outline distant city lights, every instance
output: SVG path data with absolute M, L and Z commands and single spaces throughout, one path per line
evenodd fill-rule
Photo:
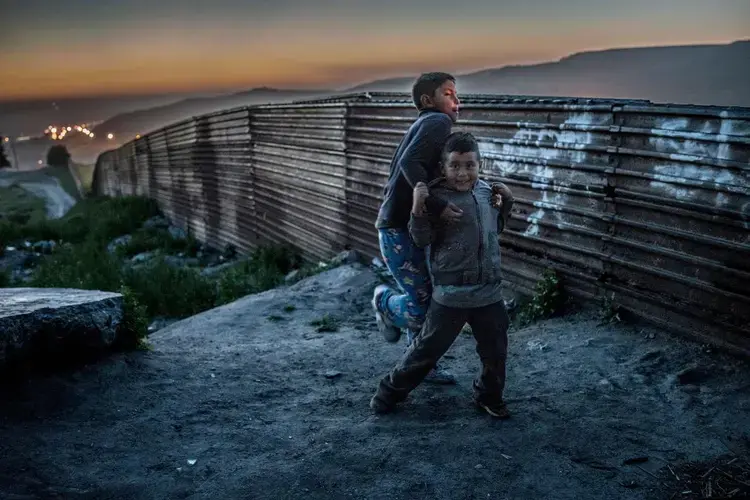
M 62 140 L 69 132 L 76 131 L 82 133 L 90 138 L 94 138 L 95 136 L 93 132 L 87 127 L 87 124 L 81 124 L 79 125 L 67 125 L 63 126 L 51 125 L 46 129 L 44 131 L 44 135 L 49 136 L 53 140 Z

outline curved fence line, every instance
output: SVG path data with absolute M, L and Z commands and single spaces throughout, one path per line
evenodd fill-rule
M 568 291 L 582 300 L 608 300 L 646 320 L 750 355 L 750 109 L 663 105 L 643 101 L 515 97 L 472 95 L 464 97 L 459 128 L 478 136 L 483 157 L 482 178 L 508 183 L 517 201 L 501 241 L 506 279 L 522 292 L 530 293 L 546 267 L 558 270 Z M 173 221 L 208 244 L 221 247 L 230 244 L 244 251 L 262 243 L 285 243 L 299 247 L 308 258 L 325 259 L 348 247 L 373 257 L 379 253 L 374 223 L 393 150 L 415 116 L 408 94 L 362 93 L 311 101 L 238 108 L 196 117 L 155 131 L 98 157 L 93 184 L 95 193 L 113 196 L 136 194 L 154 198 Z

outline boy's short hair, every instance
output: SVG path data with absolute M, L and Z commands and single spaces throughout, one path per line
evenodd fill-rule
M 441 158 L 444 162 L 448 155 L 453 152 L 462 153 L 475 152 L 478 162 L 481 162 L 481 155 L 479 149 L 479 144 L 474 135 L 468 132 L 453 132 L 447 138 L 441 154 Z
M 451 81 L 455 83 L 455 77 L 450 74 L 442 72 L 430 72 L 428 73 L 424 73 L 417 78 L 412 87 L 412 95 L 414 104 L 418 110 L 422 111 L 421 96 L 426 95 L 433 97 L 438 88 L 447 81 Z

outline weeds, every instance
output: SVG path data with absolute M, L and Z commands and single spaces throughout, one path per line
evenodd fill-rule
M 131 349 L 133 348 L 148 349 L 148 345 L 145 340 L 148 332 L 148 327 L 149 321 L 146 307 L 140 304 L 133 291 L 126 286 L 122 286 L 119 291 L 123 296 L 123 318 L 118 328 L 117 337 L 117 346 L 123 349 Z
M 268 320 L 273 322 L 277 322 L 285 320 L 285 318 L 281 316 L 277 315 L 269 315 L 267 318 Z
M 193 257 L 201 246 L 192 238 L 175 238 L 165 229 L 142 227 L 144 222 L 158 213 L 155 202 L 141 197 L 93 198 L 78 203 L 63 219 L 43 220 L 23 216 L 14 220 L 1 219 L 3 242 L 27 240 L 48 240 L 63 241 L 71 244 L 59 245 L 55 253 L 42 259 L 35 268 L 28 286 L 72 288 L 118 292 L 122 289 L 128 290 L 131 311 L 138 318 L 142 307 L 147 318 L 162 316 L 181 318 L 233 301 L 243 296 L 272 288 L 283 283 L 285 274 L 302 263 L 301 257 L 292 249 L 285 247 L 260 247 L 242 261 L 212 277 L 204 276 L 196 269 L 175 266 L 160 256 L 136 267 L 128 267 L 122 259 L 144 251 L 161 250 L 160 254 L 183 253 Z M 131 240 L 111 254 L 106 247 L 115 237 L 131 234 Z M 8 286 L 9 277 L 4 274 L 0 276 L 0 286 Z
M 292 304 L 288 304 L 283 307 L 284 312 L 289 313 L 293 312 L 296 310 L 296 306 Z
M 11 276 L 9 272 L 2 269 L 0 269 L 0 288 L 12 287 L 12 281 Z
M 549 318 L 559 313 L 565 305 L 566 299 L 562 285 L 558 276 L 555 270 L 550 268 L 545 271 L 542 277 L 535 285 L 534 294 L 528 302 L 521 307 L 517 316 L 517 320 L 520 326 L 525 326 L 537 320 Z
M 311 326 L 316 327 L 316 331 L 320 333 L 323 332 L 334 332 L 338 331 L 339 327 L 339 323 L 337 319 L 327 314 L 321 318 L 311 321 L 310 324 Z
M 620 307 L 615 302 L 615 293 L 612 292 L 611 296 L 605 296 L 601 303 L 600 314 L 602 320 L 601 325 L 606 324 L 618 323 L 622 321 L 620 314 Z
M 168 230 L 160 228 L 143 228 L 132 233 L 131 238 L 128 242 L 117 249 L 123 257 L 131 257 L 140 253 L 155 250 L 162 250 L 167 253 L 171 254 L 182 253 L 190 257 L 196 256 L 201 245 L 191 236 L 185 239 L 177 238 L 173 237 Z

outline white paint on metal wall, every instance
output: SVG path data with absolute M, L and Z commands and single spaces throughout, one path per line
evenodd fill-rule
M 695 158 L 732 159 L 732 145 L 727 141 L 737 133 L 736 120 L 730 120 L 723 117 L 720 122 L 719 131 L 711 122 L 706 121 L 698 132 L 704 134 L 705 140 L 676 138 L 659 136 L 659 132 L 665 130 L 674 131 L 697 132 L 690 129 L 691 123 L 687 118 L 672 118 L 663 120 L 657 123 L 657 127 L 651 130 L 652 134 L 649 138 L 649 143 L 655 152 L 670 153 L 670 158 L 674 163 L 653 166 L 652 172 L 656 180 L 650 183 L 650 188 L 664 196 L 684 200 L 693 199 L 698 191 L 679 187 L 680 180 L 693 180 L 720 185 L 742 186 L 748 183 L 741 171 L 699 164 L 695 164 Z M 726 196 L 716 195 L 716 206 L 723 206 L 727 204 Z
M 484 154 L 489 153 L 496 157 L 510 156 L 532 158 L 535 163 L 521 163 L 509 161 L 501 161 L 496 164 L 501 176 L 507 176 L 520 170 L 528 175 L 534 190 L 540 191 L 540 200 L 533 202 L 536 210 L 527 216 L 528 224 L 523 234 L 536 237 L 540 232 L 539 221 L 544 220 L 561 228 L 562 213 L 556 208 L 566 205 L 568 201 L 568 195 L 562 192 L 554 183 L 555 169 L 545 163 L 550 160 L 562 160 L 574 164 L 585 163 L 587 156 L 586 146 L 594 142 L 593 134 L 589 132 L 549 128 L 545 129 L 534 129 L 520 128 L 514 135 L 510 144 L 501 144 L 489 141 L 480 141 L 480 151 Z M 566 125 L 593 125 L 598 115 L 589 112 L 572 114 L 564 123 Z M 602 120 L 607 120 L 607 115 L 602 115 Z M 546 143 L 547 147 L 538 148 Z M 550 142 L 554 147 L 549 147 Z

